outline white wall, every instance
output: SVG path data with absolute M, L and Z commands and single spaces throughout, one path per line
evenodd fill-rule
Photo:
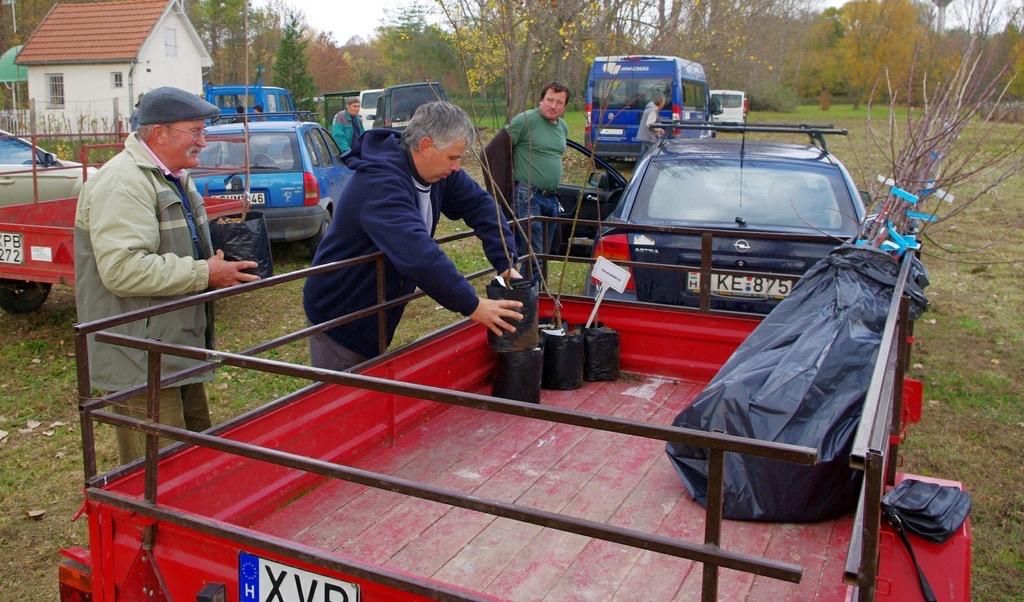
M 133 72 L 129 63 L 118 64 L 54 65 L 28 67 L 28 84 L 30 97 L 36 100 L 37 128 L 53 130 L 62 126 L 65 131 L 113 131 L 113 99 L 117 97 L 120 116 L 126 122 L 132 111 L 139 94 L 163 86 L 174 86 L 198 94 L 202 92 L 202 51 L 187 33 L 187 27 L 180 16 L 171 11 L 156 27 L 143 46 Z M 49 94 L 46 75 L 51 73 L 63 73 L 65 102 L 63 108 L 54 108 L 47 105 Z M 177 43 L 176 56 L 169 56 L 165 44 L 167 28 L 175 29 Z M 112 71 L 122 71 L 122 88 L 112 88 Z M 135 100 L 129 97 L 130 91 Z

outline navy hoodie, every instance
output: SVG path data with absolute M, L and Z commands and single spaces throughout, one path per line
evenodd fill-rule
M 412 293 L 417 286 L 447 309 L 469 316 L 480 302 L 474 290 L 432 237 L 442 211 L 449 219 L 465 221 L 482 241 L 486 257 L 499 273 L 509 268 L 499 229 L 508 245 L 512 244 L 511 232 L 505 220 L 498 221 L 493 198 L 461 169 L 430 187 L 432 222 L 428 230 L 421 213 L 413 179 L 414 169 L 411 157 L 401 144 L 401 133 L 386 129 L 373 129 L 357 139 L 345 162 L 355 172 L 340 196 L 330 228 L 315 254 L 312 265 L 320 265 L 382 251 L 385 256 L 385 293 L 388 300 Z M 308 277 L 304 289 L 304 307 L 310 322 L 319 323 L 377 304 L 375 261 Z M 375 315 L 344 324 L 325 332 L 339 344 L 366 357 L 379 355 L 377 319 Z M 386 335 L 389 345 L 404 310 L 404 305 L 387 311 Z

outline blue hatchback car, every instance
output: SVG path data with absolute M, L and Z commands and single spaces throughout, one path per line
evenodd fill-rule
M 204 196 L 242 198 L 245 188 L 246 167 L 248 162 L 249 181 L 249 198 L 254 209 L 264 212 L 271 241 L 302 241 L 312 253 L 329 227 L 334 208 L 352 173 L 341 161 L 341 152 L 327 131 L 317 123 L 296 121 L 269 121 L 249 123 L 248 160 L 243 125 L 238 123 L 211 126 L 207 129 L 206 144 L 199 157 L 199 165 L 191 171 L 197 187 Z
M 623 298 L 663 304 L 699 307 L 701 292 L 701 235 L 633 229 L 632 225 L 679 227 L 717 231 L 712 240 L 711 309 L 765 314 L 787 296 L 804 272 L 833 248 L 855 237 L 865 216 L 865 207 L 850 175 L 838 159 L 821 146 L 760 140 L 719 139 L 668 139 L 646 156 L 640 163 L 593 252 L 609 259 L 693 267 L 690 271 L 635 267 L 625 294 L 609 293 L 605 298 Z M 594 283 L 588 280 L 588 292 L 594 293 Z M 775 234 L 791 234 L 800 237 L 779 237 Z

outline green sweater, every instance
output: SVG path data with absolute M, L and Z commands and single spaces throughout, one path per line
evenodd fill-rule
M 542 190 L 552 191 L 556 190 L 561 179 L 562 167 L 562 156 L 566 148 L 567 128 L 565 121 L 561 118 L 553 123 L 542 116 L 537 108 L 533 108 L 517 115 L 512 119 L 508 127 L 513 149 L 513 169 L 516 182 L 528 184 Z

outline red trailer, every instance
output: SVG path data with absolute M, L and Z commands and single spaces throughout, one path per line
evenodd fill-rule
M 74 245 L 73 240 L 77 198 L 72 198 L 33 202 L 0 207 L 0 308 L 13 313 L 24 313 L 36 310 L 45 302 L 53 284 L 74 285 Z M 237 213 L 241 210 L 241 201 L 210 197 L 204 200 L 209 219 Z M 89 176 L 89 152 L 102 149 L 117 150 L 123 147 L 123 143 L 83 145 L 80 152 L 83 180 Z
M 589 384 L 577 391 L 545 391 L 539 406 L 489 396 L 494 360 L 483 327 L 464 320 L 344 373 L 258 358 L 254 354 L 311 334 L 316 325 L 240 353 L 189 348 L 101 331 L 164 310 L 156 308 L 76 327 L 90 547 L 65 550 L 60 575 L 63 600 L 478 600 L 714 600 L 906 600 L 919 599 L 917 580 L 903 548 L 881 524 L 879 502 L 884 489 L 903 477 L 894 471 L 907 417 L 920 411 L 921 386 L 903 376 L 912 342 L 900 286 L 894 298 L 850 463 L 861 471 L 862 495 L 856 514 L 825 522 L 795 525 L 722 520 L 721 489 L 724 454 L 742 453 L 807 464 L 816 462 L 816 450 L 669 426 L 759 322 L 755 317 L 626 303 L 602 304 L 601 321 L 620 331 L 623 379 Z M 226 365 L 319 381 L 201 434 L 110 414 L 102 407 L 139 389 L 93 398 L 88 385 L 86 334 L 93 332 L 100 341 L 149 350 L 151 391 L 160 381 L 160 353 L 207 360 L 209 369 Z M 944 546 L 918 546 L 918 557 L 941 600 L 969 599 L 970 527 L 968 523 Z M 97 475 L 93 443 L 94 421 L 144 430 L 151 440 L 145 460 Z M 666 440 L 709 448 L 711 473 L 707 511 L 688 496 L 663 453 Z M 321 266 L 193 298 L 200 303 L 302 277 Z M 593 300 L 562 298 L 561 318 L 577 324 L 587 320 Z M 180 442 L 157 453 L 157 435 Z M 381 301 L 365 315 L 407 300 Z
M 77 197 L 0 207 L 0 308 L 13 313 L 23 313 L 37 310 L 46 299 L 53 284 L 74 285 L 74 225 Z M 209 219 L 240 212 L 241 201 L 213 198 L 206 198 L 205 203 Z

